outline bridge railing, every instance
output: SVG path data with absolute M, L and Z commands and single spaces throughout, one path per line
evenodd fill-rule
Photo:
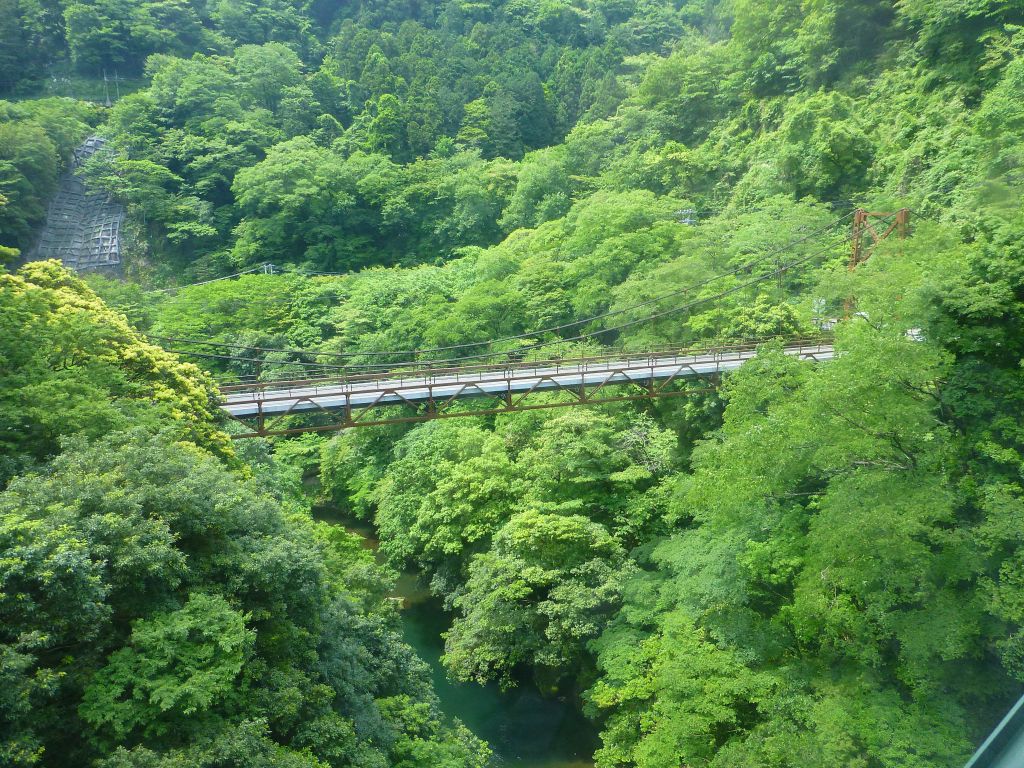
M 400 389 L 437 384 L 439 379 L 454 384 L 562 374 L 608 370 L 610 364 L 629 369 L 700 361 L 704 362 L 743 359 L 769 341 L 762 340 L 710 347 L 671 347 L 644 350 L 640 352 L 609 351 L 600 355 L 572 357 L 556 357 L 538 360 L 455 366 L 430 365 L 412 369 L 391 369 L 379 373 L 292 380 L 262 381 L 258 383 L 222 386 L 221 393 L 236 403 L 251 401 L 240 396 L 251 395 L 253 401 L 261 401 L 316 396 L 329 393 Z M 831 342 L 828 337 L 786 339 L 785 351 L 798 355 L 820 352 L 828 348 Z

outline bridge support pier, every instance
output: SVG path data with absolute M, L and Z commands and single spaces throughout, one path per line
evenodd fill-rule
M 873 212 L 862 209 L 855 210 L 852 227 L 851 250 L 848 270 L 852 272 L 862 263 L 868 260 L 879 243 L 888 238 L 895 232 L 901 242 L 909 234 L 910 209 L 903 208 L 894 212 Z M 852 315 L 856 303 L 855 297 L 849 296 L 844 303 L 844 314 L 847 319 Z

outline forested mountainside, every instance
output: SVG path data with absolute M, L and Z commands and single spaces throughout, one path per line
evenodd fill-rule
M 0 233 L 0 494 L 0 762 L 18 766 L 488 766 L 489 747 L 441 709 L 423 665 L 401 640 L 391 586 L 397 572 L 414 568 L 451 615 L 443 662 L 453 679 L 526 685 L 578 703 L 601 731 L 598 768 L 959 767 L 1024 687 L 1024 209 L 1024 3 L 983 0 L 665 2 L 649 0 L 394 3 L 0 0 Z M 403 349 L 440 361 L 513 360 L 673 345 L 704 347 L 742 339 L 765 340 L 758 357 L 714 388 L 684 397 L 230 441 L 242 428 L 217 415 L 215 383 L 338 374 L 339 367 L 404 360 Z M 84 172 L 129 207 L 125 278 L 71 275 L 52 262 L 14 264 L 30 248 L 71 149 L 91 132 L 109 139 Z M 46 94 L 48 65 L 140 79 L 108 109 Z M 910 236 L 886 238 L 856 270 L 847 270 L 855 208 L 910 211 Z M 343 529 L 313 519 L 313 500 L 373 523 L 380 538 L 380 563 Z M 836 359 L 816 365 L 784 355 L 777 338 L 819 334 L 834 323 Z M 324 416 L 289 415 L 282 426 L 324 425 Z

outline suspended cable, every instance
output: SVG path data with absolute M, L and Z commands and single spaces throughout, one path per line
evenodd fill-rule
M 307 363 L 303 364 L 312 369 L 359 371 L 368 373 L 379 372 L 398 371 L 404 368 L 439 365 L 450 367 L 459 362 L 488 359 L 513 353 L 521 354 L 538 349 L 595 338 L 607 333 L 618 331 L 723 298 L 745 288 L 776 277 L 824 253 L 839 243 L 844 237 L 833 240 L 823 248 L 799 259 L 781 266 L 770 272 L 712 296 L 706 297 L 616 326 L 598 330 L 572 337 L 553 340 L 505 351 L 484 353 L 444 359 L 414 360 L 389 364 L 367 364 L 352 366 L 335 366 L 319 363 Z M 256 358 L 238 358 L 246 361 L 257 362 Z
M 749 287 L 774 278 L 812 260 L 833 248 L 840 242 L 840 238 L 835 238 L 824 247 L 812 253 L 780 266 L 773 271 L 744 282 L 711 296 L 701 298 L 649 315 L 611 327 L 568 338 L 539 343 L 509 351 L 485 353 L 449 359 L 421 360 L 395 364 L 386 370 L 397 371 L 403 368 L 441 365 L 454 368 L 453 364 L 467 361 L 487 359 L 513 352 L 520 354 L 548 347 L 593 339 L 608 333 L 616 332 L 713 302 Z M 309 364 L 316 369 L 339 369 L 352 371 L 352 367 L 317 364 Z M 382 366 L 355 366 L 359 369 L 366 371 L 375 367 L 379 370 Z M 268 381 L 261 378 L 260 383 Z
M 831 222 L 794 241 L 759 256 L 724 273 L 718 274 L 697 283 L 671 291 L 638 304 L 602 313 L 574 321 L 546 328 L 488 340 L 410 350 L 350 352 L 335 352 L 290 348 L 272 348 L 240 345 L 223 342 L 214 342 L 177 337 L 151 336 L 162 341 L 213 347 L 225 347 L 260 352 L 277 352 L 346 359 L 360 357 L 412 356 L 427 353 L 445 352 L 521 340 L 569 329 L 657 304 L 674 297 L 687 294 L 727 277 L 734 276 L 801 244 L 840 224 L 854 214 L 850 213 Z
M 227 355 L 170 349 L 166 352 L 178 355 L 239 362 L 244 362 L 269 366 L 302 366 L 307 368 L 341 370 L 351 370 L 352 366 L 335 365 L 320 363 L 308 363 L 300 361 L 269 361 L 262 358 L 253 358 L 231 355 Z
M 282 273 L 288 273 L 297 274 L 303 276 L 326 276 L 347 277 L 352 275 L 352 272 L 340 272 L 318 271 L 306 270 L 287 266 L 285 267 L 280 267 Z
M 277 265 L 270 263 L 264 263 L 242 271 L 204 281 L 184 285 L 152 290 L 149 292 L 160 293 L 171 292 L 210 284 L 221 281 L 227 280 L 262 271 L 267 274 L 278 274 L 273 271 L 278 269 L 281 274 L 288 273 L 311 277 L 320 276 L 348 277 L 355 273 L 349 272 L 339 272 L 307 270 L 289 265 Z M 743 214 L 761 211 L 767 209 L 762 206 L 735 208 L 726 205 L 717 208 L 695 209 L 680 209 L 692 215 L 718 214 L 727 211 Z M 835 200 L 831 201 L 819 201 L 820 204 L 830 206 L 834 208 L 855 205 L 854 201 L 848 200 Z M 423 351 L 436 351 L 441 348 L 420 350 Z M 839 223 L 842 219 L 838 219 L 833 224 Z M 853 214 L 849 214 L 843 218 L 847 218 Z
M 303 270 L 299 268 L 288 266 L 283 267 L 270 263 L 263 263 L 242 271 L 223 276 L 185 285 L 152 290 L 151 293 L 166 293 L 207 285 L 218 282 L 233 279 L 250 274 L 261 272 L 268 275 L 283 274 L 294 274 L 302 276 L 337 276 L 342 277 L 351 275 L 351 272 L 331 272 Z
M 518 354 L 555 345 L 594 338 L 604 334 L 622 330 L 636 325 L 654 320 L 710 302 L 723 298 L 747 287 L 781 275 L 793 268 L 801 265 L 831 249 L 840 241 L 836 238 L 824 248 L 811 254 L 779 267 L 775 270 L 714 295 L 692 301 L 682 305 L 618 325 L 568 338 L 545 342 L 518 348 L 513 351 Z M 493 352 L 479 355 L 472 355 L 446 360 L 428 362 L 445 362 L 449 363 L 463 360 L 484 359 L 509 352 Z
M 177 286 L 161 289 L 157 289 L 151 292 L 158 293 L 164 293 L 181 290 L 194 287 L 202 286 L 239 277 L 259 271 L 266 273 L 268 269 L 272 270 L 276 267 L 268 262 L 245 270 L 228 275 L 207 280 L 182 286 Z

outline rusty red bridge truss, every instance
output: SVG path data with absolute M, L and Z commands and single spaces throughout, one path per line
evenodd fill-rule
M 221 386 L 223 411 L 248 426 L 247 431 L 233 436 L 237 438 L 290 434 L 568 406 L 589 405 L 651 398 L 685 396 L 713 387 L 723 373 L 735 370 L 757 354 L 757 344 L 740 344 L 707 349 L 664 349 L 631 354 L 620 352 L 580 358 L 448 367 L 443 363 L 412 365 L 400 369 L 327 378 Z M 804 360 L 821 361 L 831 359 L 835 353 L 829 339 L 790 340 L 784 347 L 785 353 Z M 318 415 L 315 423 L 295 425 L 297 415 Z M 538 393 L 562 393 L 560 398 L 537 398 Z M 474 399 L 473 407 L 467 407 L 467 399 Z

